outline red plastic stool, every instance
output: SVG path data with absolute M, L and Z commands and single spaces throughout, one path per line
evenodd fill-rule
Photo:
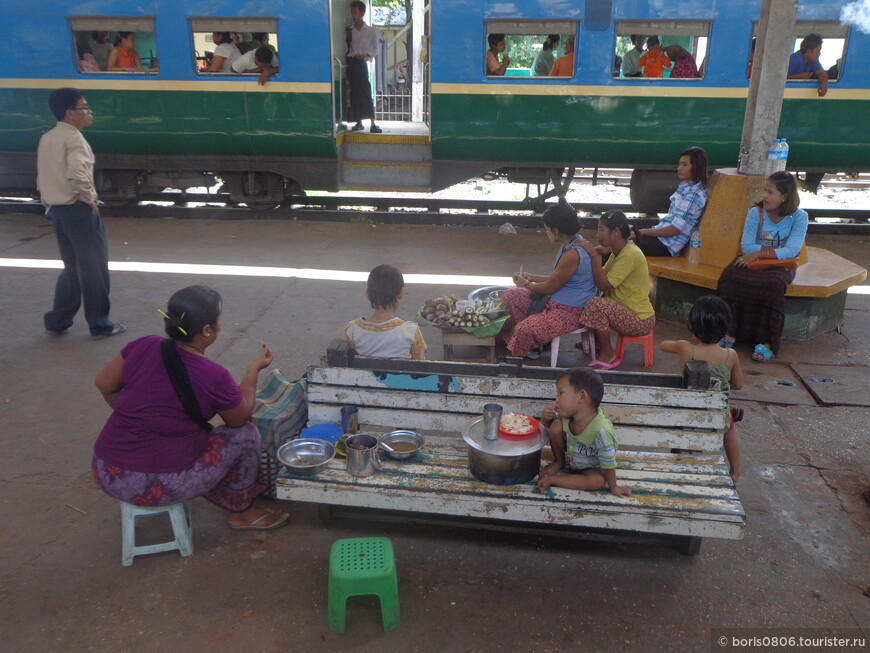
M 641 344 L 644 349 L 644 366 L 649 367 L 653 365 L 654 361 L 654 350 L 655 346 L 654 335 L 652 332 L 642 336 L 626 336 L 621 334 L 618 336 L 617 345 L 615 353 L 616 359 L 623 360 L 625 348 L 627 344 Z

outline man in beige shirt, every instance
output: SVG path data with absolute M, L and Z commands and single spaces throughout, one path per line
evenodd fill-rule
M 43 318 L 48 335 L 61 336 L 71 327 L 74 317 L 83 301 L 85 317 L 91 334 L 96 339 L 123 333 L 127 327 L 110 322 L 108 246 L 99 212 L 93 174 L 94 154 L 80 131 L 93 123 L 92 112 L 80 90 L 72 88 L 60 88 L 50 94 L 48 104 L 58 121 L 55 127 L 41 137 L 37 155 L 37 183 L 46 213 L 53 224 L 64 269 L 57 279 L 53 307 Z

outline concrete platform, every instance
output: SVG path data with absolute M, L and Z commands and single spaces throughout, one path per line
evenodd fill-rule
M 37 216 L 0 216 L 0 371 L 0 440 L 4 453 L 0 460 L 0 650 L 6 652 L 243 651 L 247 652 L 424 651 L 709 651 L 716 628 L 855 629 L 870 636 L 870 561 L 867 554 L 870 506 L 862 496 L 870 484 L 870 439 L 865 406 L 820 405 L 806 388 L 828 399 L 808 376 L 832 378 L 857 389 L 863 367 L 870 366 L 870 295 L 847 294 L 842 330 L 805 342 L 785 340 L 775 365 L 750 362 L 747 349 L 738 348 L 752 382 L 734 400 L 747 410 L 739 429 L 744 463 L 738 490 L 748 515 L 744 541 L 707 541 L 696 559 L 665 548 L 640 544 L 603 544 L 547 537 L 466 531 L 429 525 L 349 521 L 321 522 L 314 506 L 289 503 L 292 525 L 269 534 L 230 531 L 223 511 L 201 499 L 192 503 L 195 551 L 188 559 L 173 553 L 137 558 L 129 569 L 120 565 L 120 517 L 117 503 L 95 488 L 89 470 L 92 445 L 109 412 L 91 380 L 128 340 L 161 331 L 158 309 L 175 289 L 197 282 L 214 286 L 224 296 L 223 332 L 207 354 L 239 377 L 264 337 L 276 353 L 276 366 L 293 378 L 321 356 L 345 322 L 368 311 L 362 278 L 377 264 L 388 261 L 403 269 L 409 280 L 400 313 L 409 319 L 427 297 L 447 291 L 461 294 L 506 277 L 522 263 L 528 272 L 545 272 L 552 266 L 553 250 L 541 230 L 522 230 L 517 236 L 499 236 L 495 229 L 286 222 L 106 220 L 114 271 L 112 275 L 112 317 L 131 327 L 122 337 L 91 341 L 80 316 L 67 337 L 44 336 L 40 318 L 49 305 L 57 270 L 45 267 L 58 257 L 50 224 Z M 328 549 L 336 538 L 388 536 L 395 547 L 401 608 L 400 626 L 384 634 L 375 600 L 350 601 L 345 636 L 331 632 L 325 619 Z M 859 238 L 827 237 L 810 240 L 867 267 L 870 250 Z M 661 324 L 655 339 L 685 337 L 683 327 Z M 562 364 L 587 360 L 566 338 Z M 675 358 L 656 352 L 655 371 L 675 371 Z M 428 327 L 424 333 L 433 355 L 440 349 L 440 335 Z M 170 269 L 146 264 L 205 264 L 230 267 Z M 623 365 L 626 370 L 643 370 L 639 348 Z

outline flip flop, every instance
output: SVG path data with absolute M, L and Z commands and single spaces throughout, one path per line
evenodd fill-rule
M 735 343 L 726 339 L 724 336 L 723 338 L 718 341 L 717 345 L 723 348 L 729 349 L 733 348 Z
M 764 344 L 757 344 L 754 350 L 752 355 L 752 359 L 759 362 L 766 362 L 776 357 L 775 356 L 774 352 Z
M 267 508 L 267 513 L 248 524 L 236 526 L 238 525 L 229 524 L 229 527 L 234 530 L 269 530 L 278 528 L 287 524 L 290 520 L 290 516 L 287 512 L 280 513 L 280 517 L 272 523 L 260 523 L 278 512 Z
M 114 326 L 110 332 L 100 334 L 92 335 L 93 340 L 97 340 L 102 339 L 121 334 L 127 331 L 127 326 L 119 324 Z
M 587 364 L 587 367 L 594 369 L 607 370 L 612 370 L 619 367 L 623 361 L 621 359 L 617 359 L 610 363 L 597 360 L 593 360 Z

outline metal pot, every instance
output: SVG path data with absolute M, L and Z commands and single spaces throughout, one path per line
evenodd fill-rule
M 530 439 L 518 441 L 501 438 L 493 441 L 485 439 L 485 431 L 482 419 L 476 419 L 463 433 L 463 438 L 468 445 L 469 469 L 474 476 L 484 482 L 499 485 L 508 485 L 525 483 L 537 476 L 540 470 L 541 453 L 545 440 L 543 430 Z

